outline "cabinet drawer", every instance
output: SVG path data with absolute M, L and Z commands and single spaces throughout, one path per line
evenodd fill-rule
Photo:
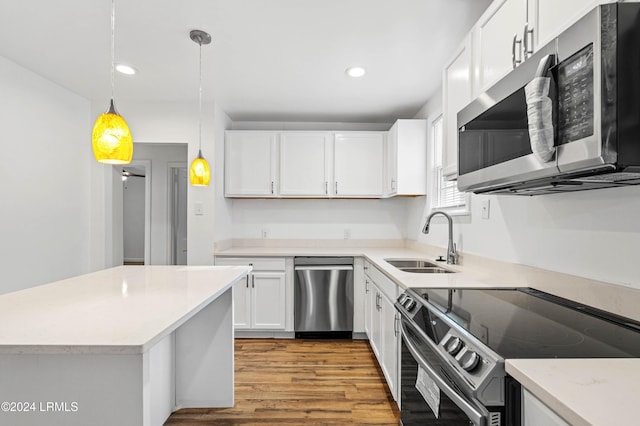
M 254 271 L 285 271 L 285 258 L 275 258 L 261 257 L 257 258 L 253 257 L 215 257 L 215 265 L 238 266 L 243 266 L 252 265 Z
M 365 261 L 365 273 L 369 279 L 373 281 L 376 285 L 391 301 L 395 301 L 398 296 L 398 285 L 394 282 L 368 261 Z

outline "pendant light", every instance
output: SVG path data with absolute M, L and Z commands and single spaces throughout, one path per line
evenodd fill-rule
M 100 115 L 95 122 L 92 134 L 92 147 L 95 158 L 98 162 L 110 164 L 126 164 L 130 163 L 133 153 L 133 142 L 131 133 L 127 124 L 123 117 L 117 113 L 114 103 L 115 69 L 115 0 L 112 0 L 111 17 L 111 98 L 108 111 Z
M 201 144 L 202 146 L 202 45 L 210 44 L 211 40 L 211 36 L 206 32 L 199 30 L 192 30 L 190 33 L 190 38 L 199 45 L 200 52 L 199 69 L 199 150 L 198 155 L 191 164 L 190 169 L 190 183 L 194 186 L 208 186 L 210 182 L 210 169 L 207 161 L 202 155 Z

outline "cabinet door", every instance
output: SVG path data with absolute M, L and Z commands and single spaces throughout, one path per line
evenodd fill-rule
M 399 335 L 396 311 L 394 305 L 386 296 L 382 295 L 380 299 L 381 344 L 381 357 L 382 361 L 380 365 L 392 395 L 397 399 L 398 367 L 398 337 Z
M 565 28 L 598 4 L 606 1 L 584 0 L 564 0 L 560 1 L 554 0 L 530 0 L 529 11 L 529 17 L 536 17 L 536 30 L 533 35 L 536 46 L 542 46 L 547 43 L 560 32 Z
M 527 0 L 495 0 L 480 18 L 475 27 L 474 32 L 476 59 L 476 95 L 484 91 L 501 77 L 514 68 L 512 56 L 514 44 L 514 38 L 522 42 L 523 33 L 527 15 Z M 521 44 L 516 44 L 515 58 L 523 59 Z
M 372 340 L 372 319 L 374 315 L 375 309 L 375 291 L 372 284 L 371 280 L 367 277 L 365 277 L 365 284 L 364 288 L 365 296 L 365 312 L 364 310 L 365 318 L 364 317 L 365 325 L 365 331 L 369 340 Z
M 275 197 L 276 181 L 275 182 L 277 138 L 275 132 L 227 132 L 225 142 L 225 196 L 250 197 L 254 196 L 267 197 Z
M 398 121 L 389 130 L 387 137 L 387 175 L 385 181 L 385 196 L 392 196 L 397 194 L 398 190 L 398 129 L 400 125 Z
M 380 299 L 382 295 L 376 287 L 373 282 L 370 282 L 371 312 L 371 327 L 370 344 L 378 361 L 381 365 L 382 354 L 381 349 L 382 338 L 381 329 L 380 306 Z
M 472 97 L 472 68 L 471 35 L 468 35 L 450 60 L 445 66 L 443 74 L 443 142 L 442 163 L 444 176 L 450 178 L 457 177 L 458 171 L 458 136 L 457 113 L 468 104 Z
M 333 190 L 335 197 L 381 197 L 383 193 L 384 165 L 384 132 L 346 132 L 344 133 L 336 133 L 334 139 L 334 185 Z
M 250 317 L 251 313 L 250 309 L 251 303 L 251 294 L 249 284 L 251 277 L 251 273 L 245 277 L 245 279 L 235 284 L 233 288 L 234 314 L 234 327 L 240 329 L 249 329 L 251 326 L 251 319 Z
M 279 190 L 280 196 L 307 197 L 321 197 L 328 196 L 329 176 L 329 164 L 331 141 L 331 134 L 327 132 L 282 132 L 280 136 L 280 186 Z
M 285 273 L 267 272 L 256 272 L 252 274 L 251 283 L 252 328 L 257 329 L 285 329 Z
M 535 426 L 539 425 L 552 426 L 569 426 L 569 424 L 561 418 L 541 401 L 530 393 L 530 392 L 523 388 L 522 397 L 522 410 L 523 426 Z

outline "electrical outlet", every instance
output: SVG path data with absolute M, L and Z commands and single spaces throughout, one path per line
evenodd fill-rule
M 347 228 L 345 228 L 344 231 L 344 240 L 352 238 L 351 237 L 351 229 Z
M 268 230 L 266 229 L 262 229 L 261 233 L 262 239 L 264 239 L 268 238 Z
M 481 203 L 481 210 L 482 214 L 481 215 L 482 219 L 489 219 L 490 215 L 490 200 L 486 199 L 488 200 L 483 200 Z
M 196 202 L 194 205 L 195 216 L 196 215 L 204 215 L 204 206 L 202 202 Z

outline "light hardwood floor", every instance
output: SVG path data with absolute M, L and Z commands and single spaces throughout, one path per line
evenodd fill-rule
M 398 425 L 399 413 L 367 341 L 360 340 L 236 339 L 235 348 L 235 407 L 220 409 L 182 409 L 172 414 L 165 426 L 191 425 L 265 425 L 298 424 L 302 425 L 371 424 Z

